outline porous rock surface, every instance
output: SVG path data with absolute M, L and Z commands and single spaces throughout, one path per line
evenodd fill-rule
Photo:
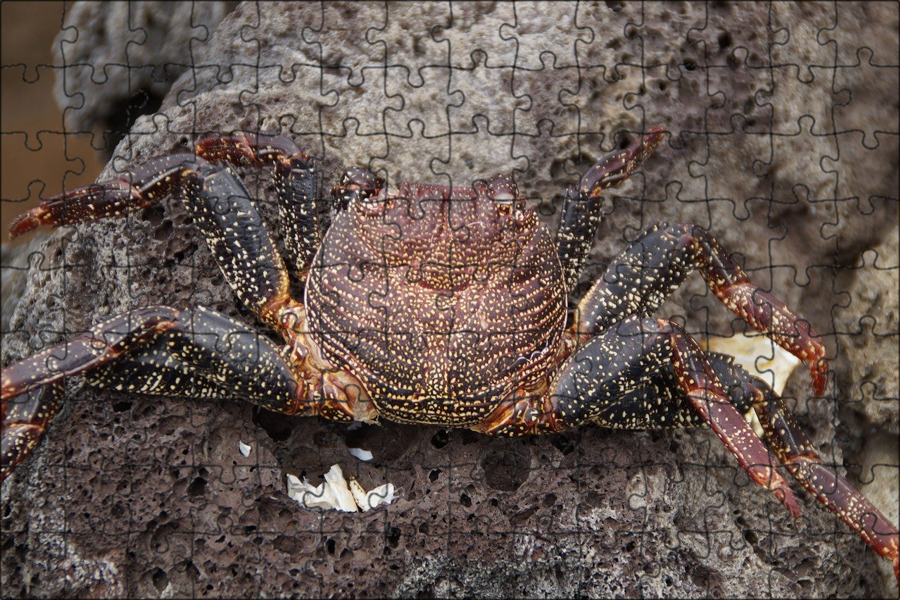
M 883 459 L 866 469 L 865 438 L 897 443 L 897 135 L 897 83 L 897 69 L 879 68 L 897 54 L 896 5 L 608 4 L 590 5 L 464 4 L 420 4 L 384 5 L 241 4 L 208 39 L 193 44 L 195 65 L 170 88 L 158 113 L 140 118 L 100 178 L 159 154 L 179 149 L 205 131 L 280 131 L 333 166 L 365 165 L 395 178 L 462 184 L 497 173 L 513 172 L 521 190 L 552 226 L 556 194 L 616 143 L 615 133 L 659 125 L 672 132 L 642 172 L 608 199 L 606 216 L 580 290 L 644 226 L 654 221 L 692 222 L 711 229 L 759 283 L 810 319 L 825 336 L 834 371 L 826 398 L 811 401 L 808 380 L 801 369 L 784 393 L 824 457 L 843 464 L 880 497 L 897 504 L 897 464 Z M 85 389 L 70 381 L 67 403 L 34 456 L 3 485 L 2 584 L 6 594 L 21 596 L 574 596 L 895 596 L 878 557 L 812 499 L 796 524 L 771 495 L 753 486 L 710 431 L 620 432 L 587 427 L 556 436 L 501 441 L 466 432 L 386 423 L 352 430 L 334 423 L 259 414 L 248 406 L 121 395 Z M 178 307 L 201 304 L 246 320 L 183 208 L 173 199 L 119 221 L 62 228 L 30 262 L 29 285 L 2 346 L 4 364 L 120 311 L 159 302 Z M 301 509 L 284 494 L 284 473 L 304 474 L 315 484 L 334 462 L 369 488 L 390 480 L 400 492 L 392 505 L 361 515 Z M 723 335 L 743 329 L 694 276 L 660 311 L 684 323 L 690 332 Z M 271 217 L 268 175 L 242 174 Z M 375 460 L 362 464 L 347 452 L 351 446 L 372 450 Z M 253 445 L 249 459 L 238 454 L 238 439 Z

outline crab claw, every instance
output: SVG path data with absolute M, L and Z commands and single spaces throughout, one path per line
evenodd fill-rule
M 579 192 L 586 197 L 598 197 L 602 190 L 612 187 L 624 181 L 633 173 L 639 169 L 645 160 L 657 147 L 663 139 L 665 132 L 661 127 L 653 127 L 626 148 L 620 151 L 611 153 L 597 162 L 583 175 L 579 184 Z

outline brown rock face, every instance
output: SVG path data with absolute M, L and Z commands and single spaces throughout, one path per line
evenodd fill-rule
M 577 297 L 636 232 L 652 221 L 693 222 L 713 232 L 755 280 L 810 320 L 825 337 L 833 367 L 827 396 L 813 400 L 802 372 L 790 380 L 784 395 L 822 454 L 892 510 L 897 504 L 897 442 L 898 236 L 898 9 L 896 4 L 607 3 L 569 4 L 241 4 L 206 35 L 191 35 L 197 20 L 141 24 L 193 42 L 177 64 L 187 67 L 167 92 L 157 113 L 139 118 L 101 177 L 183 146 L 207 132 L 278 131 L 325 161 L 336 177 L 343 166 L 362 165 L 389 179 L 466 186 L 497 173 L 509 173 L 552 231 L 562 192 L 596 159 L 652 125 L 672 133 L 632 182 L 608 197 L 605 218 Z M 770 495 L 755 487 L 710 431 L 618 432 L 585 427 L 557 437 L 503 440 L 438 427 L 389 424 L 354 428 L 312 419 L 273 418 L 248 406 L 122 395 L 85 389 L 73 379 L 64 407 L 38 451 L 2 486 L 2 585 L 5 594 L 20 596 L 575 596 L 896 596 L 879 558 L 809 497 L 797 524 Z M 60 229 L 26 265 L 28 286 L 1 342 L 3 364 L 84 329 L 104 316 L 160 301 L 178 307 L 200 304 L 249 321 L 175 198 L 124 219 Z M 303 509 L 286 496 L 283 473 L 305 474 L 315 485 L 334 462 L 368 489 L 390 480 L 400 496 L 390 506 L 359 515 Z M 744 331 L 695 275 L 660 310 L 700 337 Z M 267 219 L 274 220 L 269 174 L 241 173 Z M 99 17 L 73 11 L 70 26 L 84 30 Z M 374 461 L 362 464 L 347 452 L 355 446 L 373 451 Z M 102 104 L 90 102 L 90 120 L 102 122 Z M 253 446 L 249 459 L 237 452 L 239 439 Z

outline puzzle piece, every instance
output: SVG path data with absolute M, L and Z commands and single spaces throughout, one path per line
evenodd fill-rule
M 9 154 L 41 159 L 51 140 L 83 137 L 114 155 L 108 168 L 85 181 L 114 179 L 156 156 L 184 151 L 206 135 L 265 132 L 284 134 L 334 175 L 353 165 L 371 169 L 391 187 L 413 180 L 467 188 L 496 174 L 514 175 L 520 192 L 553 235 L 566 190 L 601 156 L 632 143 L 653 124 L 666 128 L 665 141 L 645 167 L 620 188 L 605 190 L 600 231 L 569 304 L 576 303 L 622 249 L 652 222 L 695 223 L 714 233 L 752 280 L 806 317 L 824 336 L 830 368 L 826 395 L 811 399 L 806 378 L 792 377 L 783 393 L 819 451 L 888 513 L 896 506 L 897 364 L 897 116 L 890 113 L 897 76 L 897 5 L 647 5 L 610 2 L 598 4 L 412 4 L 396 5 L 242 4 L 221 18 L 221 6 L 136 3 L 110 8 L 76 4 L 59 28 L 62 53 L 52 70 L 29 63 L 3 71 L 39 85 L 58 72 L 68 123 L 111 105 L 132 127 L 121 145 L 84 125 L 34 132 L 4 119 L 3 131 L 16 152 L 4 151 L 4 226 L 28 196 L 49 198 L 53 179 L 73 190 L 73 179 L 47 170 L 7 193 Z M 505 440 L 462 430 L 384 423 L 355 429 L 322 420 L 275 416 L 243 404 L 96 392 L 75 379 L 67 382 L 63 407 L 38 451 L 4 485 L 4 543 L 23 550 L 3 557 L 3 588 L 47 595 L 438 595 L 744 595 L 749 585 L 775 596 L 897 595 L 891 572 L 880 582 L 881 560 L 801 490 L 802 527 L 749 478 L 709 430 L 622 432 L 586 426 L 555 435 Z M 26 260 L 3 258 L 3 277 L 24 272 L 30 284 L 15 315 L 4 305 L 3 365 L 80 334 L 112 315 L 154 304 L 209 307 L 268 337 L 268 330 L 236 299 L 179 198 L 169 198 L 124 218 L 62 228 Z M 305 511 L 287 499 L 283 472 L 306 475 L 312 484 L 335 463 L 370 487 L 391 481 L 399 492 L 392 505 L 355 516 Z M 746 329 L 694 275 L 656 311 L 697 338 L 739 335 Z M 280 220 L 270 170 L 237 168 L 266 223 Z M 366 269 L 347 269 L 348 279 L 370 277 L 382 283 L 367 304 L 385 318 L 396 286 L 378 270 L 380 253 Z M 449 203 L 447 225 L 455 228 L 446 265 L 466 249 L 478 227 L 452 217 L 465 214 L 460 203 Z M 408 238 L 416 221 L 390 217 L 382 245 Z M 159 85 L 160 104 L 103 100 Z M 442 262 L 404 265 L 410 283 L 440 273 Z M 447 315 L 459 290 L 454 285 L 421 309 Z M 454 333 L 473 349 L 493 344 L 484 330 Z M 513 273 L 528 266 L 520 255 L 496 263 Z M 361 446 L 373 452 L 373 462 L 358 462 L 348 451 Z M 487 331 L 498 338 L 522 333 L 501 323 Z M 88 170 L 69 152 L 62 171 Z M 271 228 L 279 254 L 289 254 L 276 226 Z M 423 197 L 409 209 L 421 217 L 431 200 Z M 101 23 L 108 27 L 108 43 L 91 34 Z M 304 299 L 302 282 L 293 281 L 291 296 Z M 427 335 L 407 342 L 428 352 Z M 238 452 L 238 439 L 251 444 L 249 457 Z M 234 367 L 256 368 L 248 357 Z M 364 335 L 346 341 L 359 349 Z

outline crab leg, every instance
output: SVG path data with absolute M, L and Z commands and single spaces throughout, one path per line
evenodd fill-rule
M 302 306 L 289 297 L 289 280 L 283 263 L 244 185 L 230 169 L 214 165 L 193 154 L 177 154 L 149 160 L 129 174 L 120 178 L 83 187 L 46 200 L 39 206 L 17 217 L 10 226 L 11 238 L 41 225 L 62 225 L 119 216 L 150 205 L 173 193 L 182 193 L 184 203 L 207 242 L 219 267 L 238 297 L 265 322 L 284 332 L 292 340 L 296 334 L 281 324 L 289 320 L 292 327 L 302 320 Z
M 627 148 L 610 153 L 595 163 L 582 177 L 577 188 L 570 186 L 566 192 L 556 239 L 558 254 L 562 261 L 568 291 L 572 291 L 576 284 L 585 260 L 593 244 L 594 237 L 601 220 L 602 191 L 619 185 L 641 166 L 643 162 L 662 140 L 664 133 L 661 128 L 652 128 Z
M 892 561 L 896 577 L 900 580 L 900 536 L 896 527 L 860 492 L 838 473 L 836 467 L 825 464 L 779 396 L 763 381 L 750 375 L 741 368 L 731 365 L 728 369 L 716 364 L 716 372 L 725 387 L 732 390 L 732 397 L 743 404 L 749 404 L 757 415 L 765 433 L 766 438 L 779 460 L 797 481 L 822 504 L 840 517 L 862 540 L 879 554 Z M 720 364 L 725 358 L 718 356 L 717 360 Z
M 765 438 L 779 462 L 822 504 L 831 510 L 880 555 L 892 561 L 896 576 L 898 572 L 898 529 L 866 498 L 832 467 L 824 463 L 780 399 L 769 386 L 734 363 L 733 357 L 714 353 L 704 354 L 684 331 L 667 321 L 629 318 L 585 344 L 557 376 L 552 395 L 536 396 L 518 391 L 477 429 L 495 435 L 515 435 L 556 432 L 588 422 L 611 428 L 650 429 L 711 425 L 746 469 L 748 463 L 757 473 L 747 469 L 754 481 L 776 493 L 796 518 L 800 506 L 791 498 L 789 488 L 771 466 L 772 462 L 740 415 L 754 410 L 762 423 Z
M 183 311 L 164 306 L 152 306 L 112 317 L 95 325 L 86 333 L 4 368 L 2 372 L 2 478 L 37 446 L 58 408 L 64 379 L 83 374 L 89 385 L 134 393 L 177 396 L 205 399 L 228 399 L 249 401 L 269 410 L 290 414 L 328 414 L 329 406 L 312 400 L 309 385 L 271 342 L 257 332 L 225 316 L 205 308 Z
M 0 448 L 0 482 L 6 479 L 16 465 L 26 458 L 38 445 L 46 432 L 50 422 L 55 416 L 63 401 L 64 385 L 60 382 L 48 384 L 41 388 L 28 392 L 26 396 L 8 401 L 4 398 L 2 402 L 2 444 Z
M 616 428 L 637 429 L 667 426 L 690 426 L 698 424 L 694 419 L 688 422 L 669 421 L 668 417 L 678 417 L 683 412 L 660 407 L 665 397 L 643 397 L 644 402 L 622 404 L 619 400 L 644 387 L 663 371 L 673 369 L 679 396 L 685 399 L 720 438 L 755 483 L 773 492 L 778 500 L 796 517 L 800 514 L 799 504 L 787 483 L 774 466 L 775 460 L 732 403 L 702 351 L 692 337 L 675 324 L 664 320 L 643 319 L 634 316 L 594 337 L 566 362 L 551 384 L 550 392 L 540 408 L 533 406 L 534 397 L 516 393 L 512 401 L 502 403 L 477 430 L 496 435 L 514 435 L 559 431 L 588 422 Z
M 214 163 L 228 162 L 237 165 L 265 166 L 274 164 L 276 196 L 279 211 L 281 234 L 293 269 L 300 279 L 304 279 L 308 268 L 330 224 L 330 201 L 323 193 L 323 177 L 314 158 L 304 153 L 289 139 L 283 136 L 234 134 L 230 136 L 213 136 L 201 138 L 196 145 L 197 154 Z
M 775 297 L 752 283 L 743 269 L 732 261 L 720 243 L 705 230 L 695 225 L 658 223 L 647 228 L 612 262 L 603 276 L 584 297 L 579 306 L 579 333 L 584 339 L 634 314 L 645 316 L 652 314 L 673 291 L 695 270 L 699 270 L 711 291 L 731 310 L 758 331 L 764 333 L 780 346 L 809 365 L 816 395 L 822 395 L 826 383 L 827 361 L 821 338 L 809 323 L 794 313 Z
M 196 155 L 212 163 L 228 163 L 244 166 L 260 166 L 274 165 L 276 194 L 282 235 L 294 269 L 302 276 L 310 263 L 330 223 L 330 204 L 322 193 L 322 175 L 314 159 L 301 151 L 291 140 L 283 136 L 234 134 L 230 136 L 211 136 L 200 138 L 195 147 Z M 176 190 L 182 181 L 181 171 L 197 158 L 192 154 L 182 153 L 152 159 L 120 178 L 83 187 L 51 198 L 15 219 L 9 230 L 13 238 L 41 225 L 59 226 L 118 216 L 149 206 L 159 198 Z
M 194 154 L 181 153 L 149 160 L 134 171 L 119 178 L 74 189 L 42 201 L 40 205 L 14 218 L 9 227 L 10 238 L 14 238 L 40 226 L 46 225 L 54 227 L 92 221 L 110 217 L 119 217 L 154 204 L 161 198 L 175 191 L 181 179 L 179 174 L 197 160 Z

